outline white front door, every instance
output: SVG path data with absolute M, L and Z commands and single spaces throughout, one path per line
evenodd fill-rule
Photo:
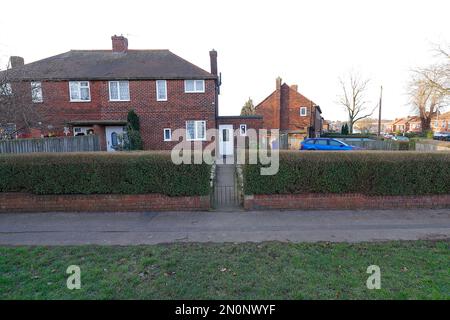
M 233 125 L 219 125 L 219 151 L 220 155 L 233 155 L 234 147 Z
M 122 126 L 107 126 L 106 128 L 105 126 L 105 131 L 107 146 L 107 151 L 116 151 L 123 143 L 123 135 L 124 131 Z

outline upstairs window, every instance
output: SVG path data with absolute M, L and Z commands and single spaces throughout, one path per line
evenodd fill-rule
M 167 85 L 166 80 L 157 80 L 156 83 L 156 87 L 157 101 L 167 101 Z
M 129 82 L 127 81 L 109 81 L 109 97 L 110 101 L 129 101 L 130 99 L 129 86 Z
M 40 82 L 31 82 L 31 88 L 32 102 L 35 103 L 39 103 L 43 102 L 42 85 L 42 83 Z
M 205 91 L 205 85 L 204 80 L 185 80 L 185 93 L 204 93 Z
M 89 81 L 70 81 L 69 83 L 70 95 L 70 101 L 75 102 L 87 102 L 91 100 L 90 94 L 90 90 Z
M 202 141 L 206 140 L 206 121 L 202 120 L 191 120 L 186 122 L 186 133 L 187 141 Z
M 307 116 L 307 107 L 300 107 L 300 116 Z
M 12 95 L 12 91 L 11 84 L 9 83 L 2 83 L 4 84 L 0 84 L 0 95 L 2 95 L 7 96 Z

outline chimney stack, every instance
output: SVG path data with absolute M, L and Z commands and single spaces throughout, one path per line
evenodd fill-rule
M 24 58 L 19 56 L 11 56 L 10 59 L 10 67 L 13 68 L 17 67 L 25 65 L 24 64 Z
M 298 85 L 296 84 L 294 84 L 290 86 L 294 91 L 298 92 Z
M 128 49 L 128 39 L 121 35 L 122 36 L 120 36 L 115 35 L 111 37 L 112 41 L 112 51 L 115 52 L 122 53 L 126 53 Z
M 281 89 L 281 85 L 282 81 L 281 77 L 277 77 L 276 80 L 276 90 L 280 90 Z
M 217 51 L 213 49 L 209 52 L 210 56 L 210 62 L 211 74 L 215 75 L 216 76 L 218 75 L 217 58 Z

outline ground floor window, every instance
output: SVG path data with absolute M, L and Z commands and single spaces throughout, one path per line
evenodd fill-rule
M 245 124 L 241 124 L 240 127 L 240 135 L 242 136 L 246 136 L 247 132 L 247 125 Z
M 172 140 L 171 133 L 171 129 L 169 128 L 165 128 L 164 131 L 164 141 L 170 141 Z
M 94 134 L 94 131 L 92 127 L 75 127 L 74 126 L 73 131 L 74 136 L 82 136 L 87 135 Z
M 194 140 L 202 141 L 206 140 L 206 121 L 204 120 L 190 120 L 186 122 L 186 136 L 188 141 L 196 141 Z

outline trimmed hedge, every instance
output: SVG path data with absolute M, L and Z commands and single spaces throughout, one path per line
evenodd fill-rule
M 260 176 L 260 165 L 244 165 L 245 194 L 278 194 L 301 193 L 360 193 L 370 195 L 411 195 L 434 194 L 450 194 L 450 153 L 435 152 L 431 153 L 385 151 L 316 152 L 281 151 L 279 172 L 273 176 Z
M 130 153 L 85 153 L 4 155 L 0 155 L 0 192 L 28 192 L 38 194 L 132 194 L 159 193 L 171 196 L 182 196 L 205 195 L 209 194 L 210 165 L 205 164 L 197 165 L 176 165 L 171 162 L 170 152 L 132 152 Z

